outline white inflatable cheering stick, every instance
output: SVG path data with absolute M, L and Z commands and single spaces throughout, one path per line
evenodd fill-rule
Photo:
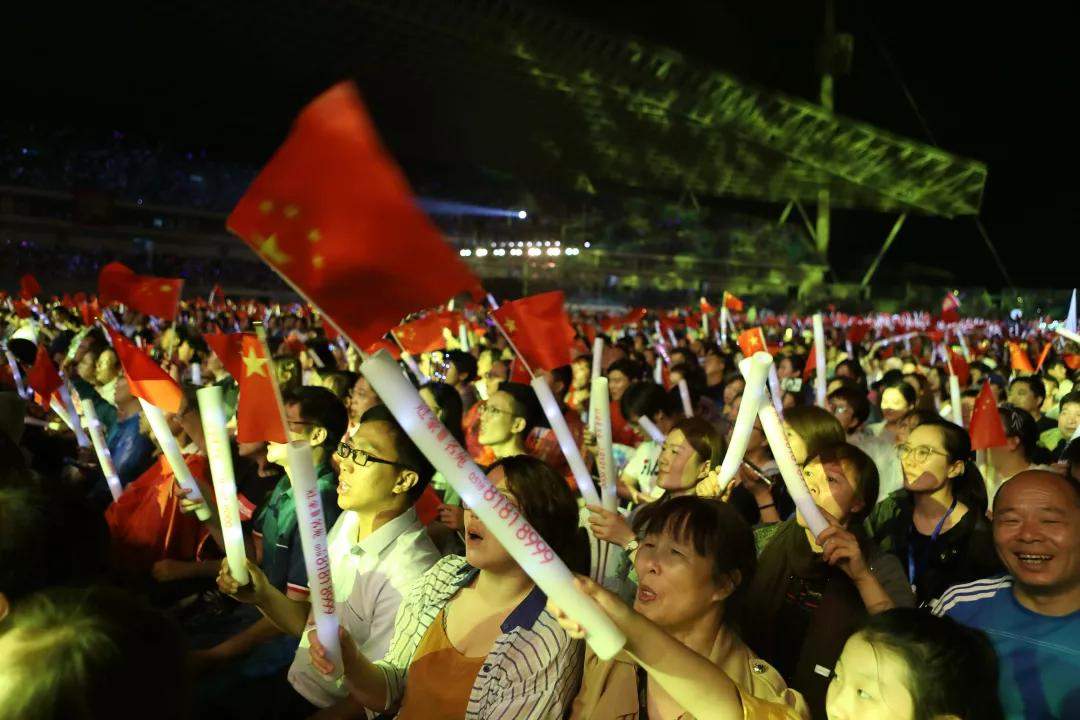
M 737 417 L 718 476 L 718 486 L 721 493 L 735 476 L 743 459 L 761 404 L 765 402 L 765 384 L 772 361 L 771 356 L 764 352 L 759 352 L 739 362 L 739 368 L 744 377 L 745 384 Z

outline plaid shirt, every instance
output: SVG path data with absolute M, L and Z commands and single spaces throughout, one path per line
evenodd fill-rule
M 487 656 L 470 693 L 466 720 L 560 719 L 574 698 L 579 684 L 583 660 L 583 643 L 569 637 L 545 608 L 546 597 L 537 586 L 508 616 L 501 626 L 502 632 Z M 396 614 L 394 635 L 387 655 L 375 664 L 383 671 L 387 685 L 387 710 L 398 706 L 404 696 L 409 665 L 418 646 L 436 616 L 461 589 L 473 581 L 480 570 L 470 567 L 462 556 L 446 556 L 415 582 Z

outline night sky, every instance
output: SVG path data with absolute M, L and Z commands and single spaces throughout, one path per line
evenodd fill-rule
M 1071 24 L 1037 6 L 966 4 L 968 13 L 950 3 L 862 3 L 838 1 L 837 30 L 855 35 L 853 74 L 836 80 L 836 111 L 916 140 L 936 143 L 947 151 L 986 162 L 990 171 L 981 216 L 1017 286 L 1075 286 L 1080 245 L 1074 237 L 1080 182 L 1073 170 L 1077 163 L 1074 103 L 1075 32 Z M 298 19 L 296 36 L 274 41 L 274 52 L 248 52 L 247 40 L 259 35 L 266 15 L 314 13 L 324 3 L 226 2 L 228 22 L 205 23 L 203 3 L 106 3 L 69 9 L 65 6 L 8 8 L 0 56 L 6 77 L 1 127 L 42 123 L 54 127 L 123 129 L 178 146 L 202 145 L 221 158 L 259 164 L 274 150 L 302 102 L 349 70 L 345 63 Z M 676 49 L 691 58 L 763 86 L 812 99 L 818 94 L 813 51 L 822 26 L 823 2 L 764 0 L 728 3 L 675 0 L 643 3 L 539 0 L 535 3 L 610 34 L 627 34 Z M 1002 278 L 971 218 L 948 220 L 912 218 L 890 251 L 877 282 L 920 281 L 923 269 L 941 268 L 953 274 L 958 284 L 999 286 Z M 834 213 L 831 263 L 839 268 L 876 251 L 895 217 L 840 210 Z M 925 128 L 904 93 L 902 78 L 925 121 Z M 345 0 L 332 0 L 326 4 L 340 9 Z

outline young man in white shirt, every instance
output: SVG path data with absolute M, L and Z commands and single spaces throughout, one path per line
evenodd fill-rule
M 378 658 L 387 651 L 394 629 L 394 618 L 408 587 L 440 558 L 412 506 L 429 482 L 434 470 L 383 405 L 369 409 L 355 431 L 338 446 L 337 459 L 339 464 L 338 503 L 343 512 L 328 534 L 329 552 L 338 618 L 364 652 Z M 295 692 L 291 694 L 278 686 L 267 694 L 273 698 L 272 717 L 306 717 L 319 710 L 319 718 L 366 718 L 367 712 L 350 698 L 340 679 L 328 679 L 312 667 L 308 659 L 309 633 L 314 627 L 304 608 L 265 583 L 257 567 L 249 562 L 252 584 L 239 589 L 224 563 L 218 587 L 244 602 L 251 602 L 284 631 L 301 640 L 287 678 Z

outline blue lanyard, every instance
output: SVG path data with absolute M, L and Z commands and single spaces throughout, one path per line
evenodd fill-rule
M 939 520 L 932 533 L 921 563 L 917 565 L 915 559 L 915 554 L 914 545 L 911 541 L 914 533 L 917 532 L 913 523 L 910 529 L 908 551 L 908 565 L 909 579 L 914 590 L 916 583 L 916 577 L 926 565 L 932 550 L 933 545 L 940 534 L 945 523 L 957 505 L 959 499 L 954 496 L 952 503 L 943 517 Z

